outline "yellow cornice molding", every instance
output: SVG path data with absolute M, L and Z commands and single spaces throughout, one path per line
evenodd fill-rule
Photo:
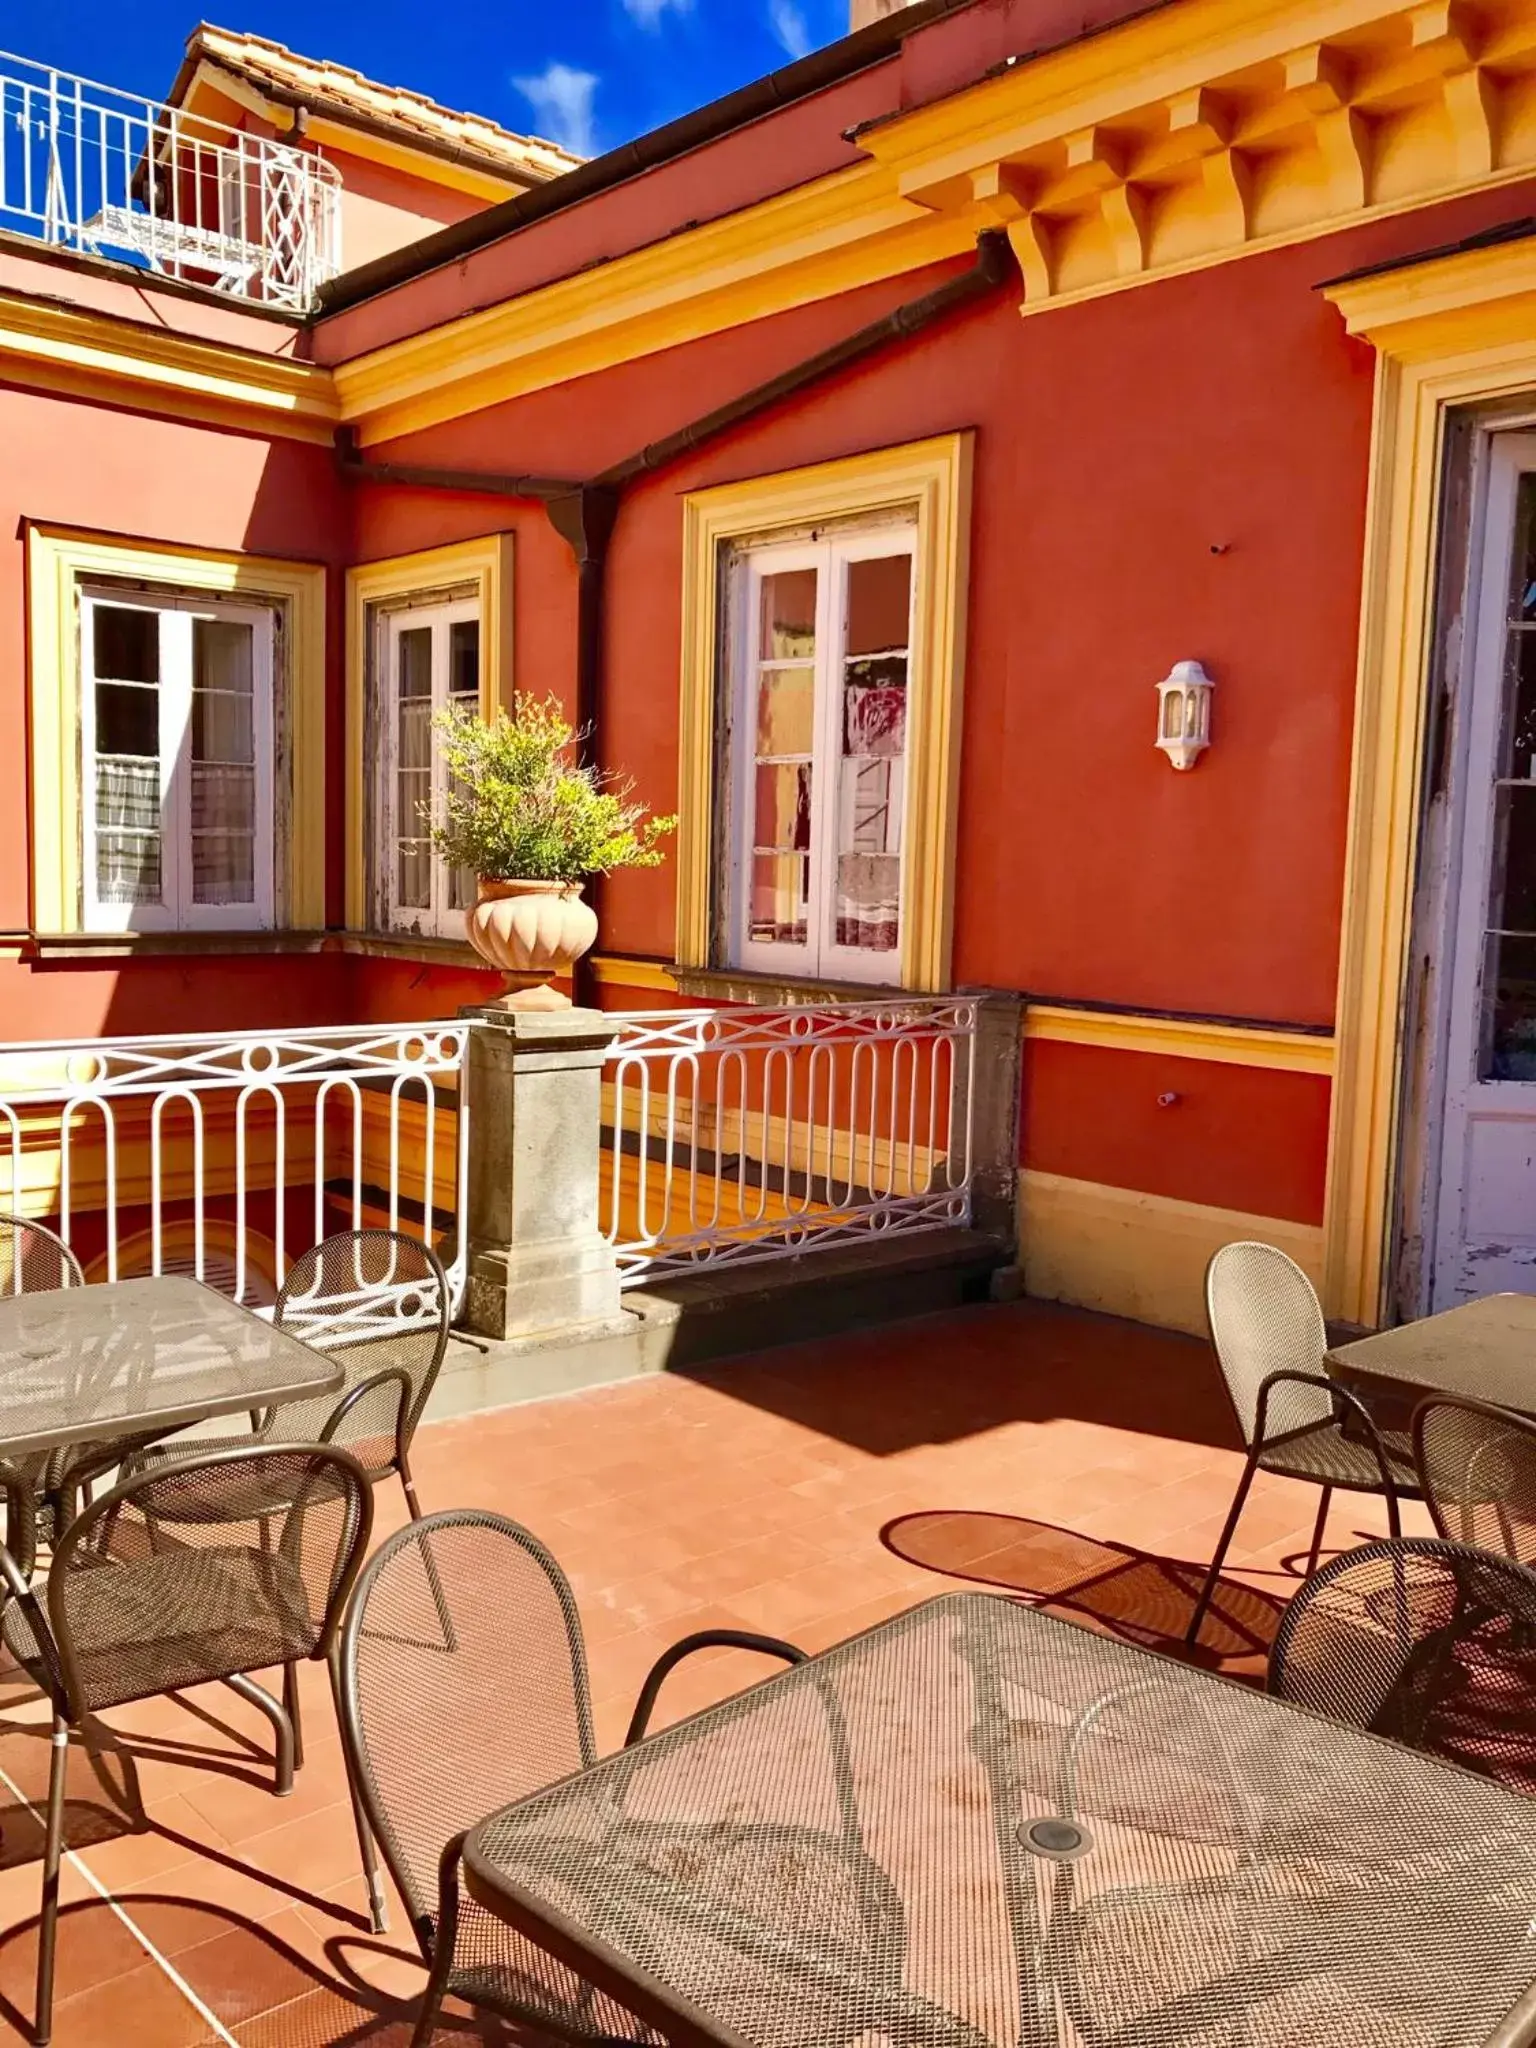
M 1343 226 L 1536 173 L 1536 13 L 1532 0 L 1490 0 L 1474 12 L 1452 0 L 1189 0 L 1013 68 L 964 92 L 875 126 L 862 141 L 890 171 L 900 194 L 942 211 L 984 205 L 1008 229 L 1026 279 L 1026 315 L 1338 230 Z
M 1023 1028 L 1026 1039 L 1056 1042 L 1325 1076 L 1332 1074 L 1334 1057 L 1333 1038 L 1270 1027 L 1194 1022 L 1148 1015 L 1100 1012 L 1055 1005 L 1030 1005 L 1025 1012 Z
M 1341 280 L 1324 288 L 1323 296 L 1336 306 L 1351 334 L 1363 337 L 1398 360 L 1441 360 L 1464 349 L 1482 351 L 1502 340 L 1528 337 L 1536 324 L 1536 234 L 1482 248 L 1457 250 L 1373 275 Z
M 1484 0 L 1475 12 L 1452 0 L 1181 0 L 865 130 L 864 163 L 336 366 L 343 416 L 369 444 L 952 257 L 988 225 L 1007 228 L 1026 280 L 1025 316 L 1326 234 L 1465 192 L 1536 176 L 1536 0 Z
M 0 369 L 18 381 L 93 399 L 249 431 L 329 443 L 339 415 L 331 374 L 313 365 L 249 352 L 77 308 L 58 306 L 0 290 Z
M 595 954 L 589 961 L 590 972 L 597 985 L 604 987 L 610 986 L 676 994 L 678 990 L 678 981 L 674 970 L 656 961 Z
M 959 255 L 972 247 L 981 216 L 941 217 L 894 194 L 890 177 L 878 166 L 862 166 L 827 177 L 739 212 L 337 365 L 334 372 L 343 415 L 366 445 L 397 438 L 471 411 Z

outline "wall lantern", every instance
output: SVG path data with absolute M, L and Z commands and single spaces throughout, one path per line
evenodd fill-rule
M 1159 697 L 1159 728 L 1156 743 L 1177 770 L 1189 770 L 1210 743 L 1210 708 L 1214 685 L 1199 661 L 1179 661 L 1157 686 Z

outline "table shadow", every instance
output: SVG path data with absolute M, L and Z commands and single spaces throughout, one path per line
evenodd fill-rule
M 882 1541 L 897 1557 L 951 1577 L 992 1585 L 1083 1619 L 1125 1640 L 1236 1676 L 1261 1676 L 1286 1601 L 1243 1583 L 1221 1579 L 1195 1647 L 1183 1641 L 1206 1568 L 1020 1517 L 982 1511 L 932 1510 L 900 1516 L 881 1529 Z

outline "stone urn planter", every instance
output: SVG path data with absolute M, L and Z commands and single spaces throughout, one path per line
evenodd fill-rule
M 487 965 L 504 973 L 506 989 L 500 1003 L 513 1010 L 548 1010 L 570 1007 L 570 998 L 550 985 L 555 976 L 569 973 L 575 962 L 590 950 L 599 931 L 596 913 L 582 898 L 582 884 L 540 880 L 496 880 L 481 878 L 476 906 L 466 912 L 466 930 L 470 943 Z

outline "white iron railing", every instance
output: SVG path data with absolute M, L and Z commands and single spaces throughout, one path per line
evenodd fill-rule
M 319 286 L 340 270 L 340 186 L 336 171 L 312 150 L 224 126 L 0 51 L 0 227 L 261 302 L 300 311 L 313 307 Z
M 810 1249 L 969 1223 L 976 1004 L 963 999 L 914 998 L 891 1001 L 769 1009 L 750 1007 L 628 1014 L 606 1071 L 604 1109 L 606 1228 L 627 1287 L 712 1266 L 787 1257 Z
M 23 1043 L 0 1046 L 0 1208 L 53 1222 L 95 1278 L 177 1270 L 195 1273 L 254 1306 L 271 1300 L 293 1260 L 335 1229 L 378 1224 L 437 1242 L 452 1234 L 450 1275 L 455 1303 L 462 1297 L 467 1254 L 458 1225 L 467 1184 L 469 1123 L 463 1088 L 467 1025 L 435 1024 Z

